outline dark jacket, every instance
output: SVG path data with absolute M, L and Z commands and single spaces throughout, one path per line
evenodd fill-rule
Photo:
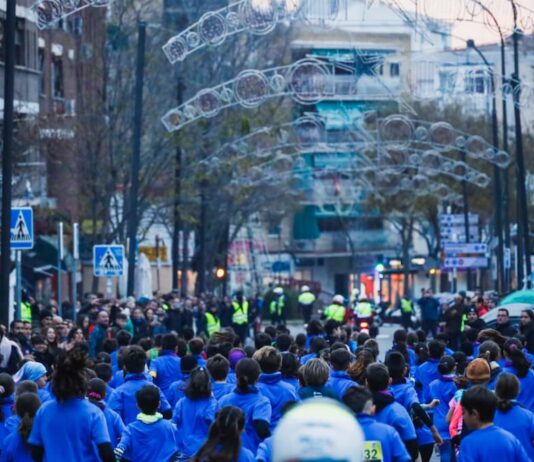
M 448 334 L 456 334 L 461 332 L 462 319 L 464 312 L 464 304 L 455 304 L 447 310 L 444 314 L 444 320 L 446 324 L 446 329 Z
M 418 304 L 421 310 L 421 319 L 424 321 L 437 321 L 439 318 L 439 301 L 432 297 L 423 297 L 418 300 L 417 304 Z
M 517 328 L 514 326 L 509 322 L 508 322 L 504 324 L 496 324 L 495 329 L 496 330 L 506 337 L 511 337 L 517 334 Z
M 527 350 L 530 354 L 534 354 L 534 322 L 530 322 L 529 324 L 525 326 L 521 326 L 520 330 L 522 335 L 524 336 Z

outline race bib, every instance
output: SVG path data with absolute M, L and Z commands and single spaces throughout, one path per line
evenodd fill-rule
M 383 457 L 381 443 L 380 441 L 365 441 L 363 451 L 363 462 L 383 462 Z

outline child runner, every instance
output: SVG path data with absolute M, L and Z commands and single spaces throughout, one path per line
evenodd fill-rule
M 239 408 L 232 406 L 228 406 L 221 409 L 217 412 L 216 419 L 209 429 L 209 434 L 207 439 L 194 458 L 192 462 L 207 462 L 211 461 L 226 462 L 254 462 L 254 457 L 253 453 L 242 445 L 241 440 L 241 434 L 245 426 L 245 417 L 243 413 Z
M 32 446 L 32 456 L 36 461 L 55 462 L 61 460 L 70 461 L 81 460 L 85 462 L 96 462 L 100 459 L 104 462 L 114 462 L 113 452 L 104 415 L 97 407 L 85 400 L 87 386 L 85 368 L 87 360 L 87 352 L 85 348 L 80 346 L 75 346 L 71 351 L 59 355 L 52 377 L 52 391 L 55 399 L 50 400 L 43 404 L 36 414 L 33 427 L 28 441 Z
M 414 374 L 415 382 L 415 386 L 420 400 L 425 401 L 425 396 L 428 396 L 428 388 L 431 382 L 439 378 L 438 365 L 441 358 L 444 354 L 445 349 L 443 343 L 437 340 L 432 340 L 428 345 L 429 357 L 427 361 L 417 367 Z
M 162 339 L 162 348 L 157 358 L 151 361 L 149 370 L 155 384 L 159 387 L 163 394 L 167 395 L 167 391 L 171 384 L 181 378 L 181 374 L 180 359 L 177 354 L 178 343 L 178 339 L 176 335 L 172 333 L 164 335 Z
M 38 395 L 34 393 L 23 393 L 17 397 L 15 408 L 16 413 L 20 420 L 20 423 L 16 431 L 9 434 L 5 439 L 2 446 L 2 450 L 0 462 L 33 462 L 30 446 L 28 444 L 28 439 L 31 432 L 35 415 L 41 404 Z
M 368 366 L 366 374 L 366 383 L 373 396 L 373 401 L 376 408 L 376 418 L 378 422 L 390 425 L 396 429 L 412 459 L 416 460 L 419 454 L 417 436 L 415 428 L 410 416 L 405 408 L 400 404 L 396 402 L 393 396 L 388 390 L 390 383 L 390 379 L 389 372 L 386 366 L 382 364 L 374 363 Z
M 125 427 L 119 415 L 105 404 L 107 390 L 106 389 L 106 383 L 102 380 L 98 378 L 89 380 L 87 396 L 88 400 L 102 410 L 106 419 L 107 427 L 113 449 L 117 446 Z
M 236 377 L 235 369 L 239 361 L 247 356 L 243 349 L 239 348 L 234 348 L 230 350 L 228 355 L 228 359 L 230 363 L 230 370 L 228 374 L 227 383 L 234 384 L 237 382 Z
M 13 407 L 14 403 L 13 394 L 15 388 L 15 384 L 11 376 L 6 373 L 0 373 L 0 446 L 8 433 L 5 427 L 6 420 L 13 415 Z
M 282 353 L 282 366 L 281 364 L 282 381 L 289 384 L 294 387 L 296 394 L 298 391 L 299 385 L 299 381 L 297 375 L 300 366 L 300 362 L 298 357 L 294 354 L 288 351 Z
M 350 364 L 352 358 L 350 352 L 344 348 L 340 348 L 333 351 L 330 356 L 330 361 L 332 369 L 327 385 L 334 389 L 336 392 L 339 400 L 341 401 L 348 388 L 357 386 L 357 383 L 352 380 L 350 376 L 346 371 Z
M 229 361 L 221 354 L 216 354 L 208 359 L 207 364 L 207 368 L 213 381 L 211 385 L 213 394 L 216 399 L 219 400 L 225 395 L 231 392 L 235 386 L 231 384 L 227 383 L 227 379 L 230 365 Z
M 257 450 L 259 443 L 270 435 L 269 425 L 270 426 L 272 410 L 270 402 L 266 397 L 261 394 L 255 385 L 260 375 L 260 367 L 255 359 L 244 358 L 237 364 L 236 368 L 237 386 L 233 392 L 222 397 L 219 403 L 219 408 L 223 408 L 226 406 L 236 406 L 242 409 L 245 416 L 245 422 L 244 433 L 242 438 L 244 447 L 250 450 L 255 454 Z
M 457 389 L 454 379 L 455 379 L 456 361 L 450 356 L 445 356 L 440 359 L 438 366 L 439 378 L 430 383 L 429 390 L 429 398 L 432 400 L 437 400 L 440 402 L 434 410 L 434 416 L 433 421 L 444 443 L 439 448 L 441 462 L 452 462 L 452 445 L 449 430 L 449 426 L 446 419 L 449 409 L 449 402 L 453 399 Z
M 127 348 L 122 358 L 126 372 L 125 379 L 125 383 L 116 388 L 113 392 L 108 402 L 108 407 L 120 415 L 125 425 L 135 421 L 138 413 L 135 402 L 136 393 L 147 384 L 153 384 L 145 374 L 146 353 L 140 346 L 134 345 Z M 172 409 L 164 395 L 162 395 L 160 411 L 166 418 L 170 418 L 172 414 Z
M 519 379 L 521 385 L 518 397 L 518 401 L 531 411 L 534 412 L 534 373 L 531 369 L 531 364 L 530 363 L 522 351 L 522 345 L 520 341 L 514 338 L 509 338 L 504 345 L 504 356 L 506 360 L 504 371 L 516 375 Z
M 482 386 L 474 386 L 463 394 L 461 402 L 464 423 L 472 432 L 461 440 L 458 462 L 485 461 L 491 461 L 522 462 L 527 461 L 528 457 L 518 439 L 507 431 L 494 425 L 494 417 L 497 406 L 497 399 L 493 392 Z
M 38 394 L 42 404 L 51 399 L 50 393 L 46 390 L 47 378 L 47 371 L 45 366 L 39 362 L 31 361 L 27 361 L 22 367 L 13 377 L 15 384 L 16 384 L 24 380 L 30 380 L 35 382 L 38 387 Z
M 272 412 L 270 426 L 272 432 L 280 419 L 282 407 L 289 401 L 295 401 L 298 399 L 296 389 L 291 385 L 281 380 L 283 379 L 280 371 L 282 363 L 282 355 L 273 347 L 269 346 L 265 346 L 254 353 L 253 357 L 259 364 L 262 372 L 260 375 L 257 386 L 261 394 L 268 398 L 271 404 Z
M 501 357 L 501 350 L 498 344 L 490 340 L 486 340 L 479 346 L 478 353 L 478 357 L 486 359 L 490 367 L 491 374 L 490 376 L 490 380 L 487 386 L 490 390 L 495 390 L 496 382 L 499 376 L 503 371 L 500 365 Z
M 115 450 L 116 459 L 134 462 L 155 462 L 166 461 L 173 462 L 178 460 L 179 452 L 176 437 L 177 432 L 174 424 L 167 420 L 157 411 L 161 406 L 159 388 L 152 384 L 147 384 L 137 391 L 135 397 L 137 406 L 140 411 L 137 415 L 135 420 L 128 425 L 122 435 L 121 440 Z
M 411 458 L 406 449 L 398 433 L 393 427 L 379 422 L 373 417 L 376 409 L 373 403 L 373 398 L 371 393 L 363 387 L 352 387 L 348 389 L 343 398 L 343 402 L 354 412 L 365 436 L 364 451 L 365 460 L 379 460 L 383 462 L 411 462 Z
M 209 427 L 215 419 L 217 407 L 217 400 L 212 396 L 211 389 L 211 380 L 207 370 L 203 366 L 192 371 L 185 390 L 185 397 L 181 398 L 176 405 L 173 412 L 173 421 L 176 425 L 178 429 L 178 445 L 182 458 L 188 459 L 194 456 L 202 445 L 208 435 Z
M 390 390 L 395 400 L 405 408 L 412 417 L 417 436 L 419 451 L 423 462 L 428 462 L 432 455 L 434 447 L 434 442 L 441 446 L 442 440 L 437 429 L 423 407 L 420 403 L 412 381 L 406 378 L 409 372 L 408 366 L 404 356 L 399 351 L 391 351 L 386 360 L 386 365 L 388 368 L 391 380 Z M 432 408 L 436 406 L 438 402 L 434 402 L 425 408 Z
M 530 459 L 532 462 L 534 459 L 534 448 L 533 444 L 534 438 L 534 413 L 524 408 L 516 401 L 520 388 L 520 384 L 517 377 L 508 373 L 504 373 L 499 376 L 495 390 L 498 401 L 494 420 L 494 424 L 508 431 L 518 438 Z
M 181 378 L 172 383 L 167 390 L 167 398 L 169 401 L 170 405 L 174 410 L 174 407 L 179 400 L 185 396 L 184 392 L 187 385 L 188 380 L 192 371 L 197 367 L 197 359 L 190 355 L 187 355 L 181 358 L 180 364 L 181 374 Z
M 200 337 L 196 337 L 191 339 L 188 343 L 189 349 L 192 356 L 197 359 L 197 363 L 199 366 L 206 367 L 206 361 L 202 355 L 204 350 L 204 341 Z
M 36 383 L 32 381 L 27 380 L 20 382 L 16 385 L 15 394 L 15 401 L 22 393 L 31 393 L 38 394 L 38 388 Z M 15 413 L 6 419 L 4 424 L 6 433 L 8 435 L 13 432 L 16 432 L 20 424 L 20 417 Z
M 307 363 L 300 369 L 306 386 L 299 388 L 299 397 L 303 400 L 309 398 L 323 397 L 338 400 L 338 394 L 333 388 L 326 385 L 329 378 L 330 370 L 329 365 L 323 360 L 318 358 L 314 358 L 306 362 Z

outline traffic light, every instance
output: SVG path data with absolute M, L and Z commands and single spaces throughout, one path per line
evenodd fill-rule
M 384 272 L 386 268 L 384 264 L 384 259 L 383 255 L 378 255 L 376 258 L 375 267 L 375 271 L 379 273 L 383 273 Z
M 215 276 L 217 280 L 224 280 L 226 277 L 226 271 L 224 268 L 220 267 L 217 267 L 215 271 Z

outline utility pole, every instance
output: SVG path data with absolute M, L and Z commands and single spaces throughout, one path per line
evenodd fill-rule
M 146 23 L 139 21 L 138 26 L 138 40 L 136 74 L 135 101 L 133 142 L 133 149 L 131 165 L 131 182 L 129 206 L 128 227 L 129 248 L 128 251 L 128 268 L 127 295 L 134 295 L 135 271 L 136 250 L 137 244 L 138 211 L 139 176 L 142 126 L 144 70 L 146 38 Z
M 467 183 L 465 179 L 463 179 L 462 182 L 463 204 L 464 220 L 465 238 L 465 242 L 468 243 L 470 242 L 470 232 L 469 215 L 468 192 L 467 187 Z M 467 271 L 467 290 L 469 290 L 471 286 L 471 277 L 472 273 L 469 268 Z M 464 150 L 461 154 L 462 158 L 462 162 L 466 163 L 466 155 Z
M 7 0 L 4 39 L 5 52 L 4 83 L 3 143 L 2 170 L 2 205 L 1 228 L 1 241 L 0 245 L 1 257 L 0 277 L 1 281 L 0 291 L 1 315 L 0 320 L 5 326 L 9 326 L 10 301 L 10 286 L 9 286 L 11 267 L 10 233 L 11 209 L 11 203 L 12 193 L 11 189 L 12 175 L 12 156 L 14 121 L 14 85 L 15 63 L 15 39 L 16 17 L 16 0 Z
M 201 202 L 200 213 L 199 239 L 200 243 L 198 266 L 198 273 L 197 291 L 198 295 L 202 294 L 206 288 L 206 235 L 207 213 L 207 200 L 206 195 L 207 181 L 203 179 L 200 185 Z
M 182 159 L 182 150 L 179 144 L 176 146 L 175 157 L 175 175 L 174 208 L 174 223 L 172 241 L 172 289 L 178 289 L 178 274 L 180 266 L 179 243 L 180 239 L 181 219 L 180 209 L 181 203 L 181 181 Z M 183 86 L 182 81 L 179 77 L 177 85 L 177 105 L 180 106 L 183 99 Z

